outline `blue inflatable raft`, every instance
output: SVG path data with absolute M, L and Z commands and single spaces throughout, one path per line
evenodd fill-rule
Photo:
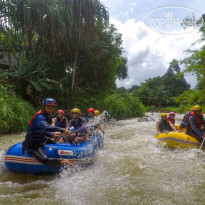
M 96 157 L 96 153 L 99 148 L 103 146 L 103 138 L 101 134 L 97 133 L 96 137 L 91 135 L 89 142 L 85 142 L 78 145 L 74 145 L 70 143 L 58 144 L 46 144 L 44 147 L 44 151 L 49 158 L 58 159 L 67 159 L 75 164 L 86 165 L 91 164 L 95 161 Z M 4 163 L 7 169 L 10 171 L 16 172 L 24 174 L 28 174 L 49 173 L 58 173 L 63 170 L 63 166 L 59 166 L 56 170 L 47 165 L 42 164 L 30 155 L 26 153 L 22 154 L 22 143 L 19 143 L 12 146 L 7 150 L 5 152 L 3 156 Z

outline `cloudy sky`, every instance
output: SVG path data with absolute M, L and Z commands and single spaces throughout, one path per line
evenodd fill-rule
M 186 17 L 192 13 L 197 17 L 201 14 L 205 13 L 205 0 L 179 0 L 181 1 L 173 0 L 119 0 L 100 0 L 108 8 L 110 15 L 110 22 L 115 25 L 115 26 L 122 35 L 124 52 L 124 56 L 128 58 L 128 63 L 129 77 L 123 81 L 116 80 L 117 86 L 129 88 L 133 85 L 138 85 L 146 79 L 151 77 L 162 76 L 167 70 L 172 59 L 181 60 L 188 55 L 183 51 L 190 49 L 200 48 L 201 45 L 192 45 L 194 41 L 200 38 L 200 34 L 198 33 L 197 29 L 189 28 L 185 30 L 179 31 L 175 28 L 171 27 L 171 35 L 167 35 L 165 29 L 165 34 L 157 31 L 152 31 L 159 28 L 159 23 L 157 28 L 156 26 L 157 18 L 161 18 L 160 13 L 163 14 L 165 9 L 155 10 L 159 8 L 173 6 L 168 8 L 172 13 L 174 17 L 182 19 L 182 14 Z M 196 80 L 192 75 L 187 75 L 186 78 L 193 88 L 196 84 Z M 153 23 L 150 28 L 146 24 L 147 20 Z M 154 19 L 156 21 L 151 21 L 150 19 Z M 184 9 L 180 7 L 186 7 Z

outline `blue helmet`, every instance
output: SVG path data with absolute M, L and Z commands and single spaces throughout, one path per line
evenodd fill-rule
M 55 106 L 56 108 L 57 104 L 56 101 L 54 99 L 50 98 L 46 98 L 45 100 L 44 98 L 42 105 L 44 106 L 48 105 Z

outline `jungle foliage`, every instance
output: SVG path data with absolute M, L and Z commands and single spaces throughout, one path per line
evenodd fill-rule
M 8 111 L 8 120 L 1 124 L 1 133 L 7 133 L 20 131 L 24 130 L 29 118 L 35 111 L 29 103 L 36 107 L 40 106 L 43 99 L 47 97 L 51 97 L 55 99 L 61 109 L 69 110 L 77 106 L 84 112 L 90 107 L 94 107 L 102 110 L 107 108 L 114 117 L 119 119 L 123 119 L 127 117 L 136 117 L 144 112 L 143 106 L 136 97 L 127 95 L 123 97 L 119 95 L 115 95 L 116 86 L 115 82 L 117 78 L 123 80 L 128 76 L 127 71 L 127 59 L 123 57 L 122 40 L 121 35 L 113 25 L 109 24 L 109 13 L 103 4 L 98 0 L 10 0 L 8 1 L 0 1 L 0 70 L 1 92 L 1 117 L 5 117 Z M 141 110 L 130 113 L 130 108 Z
M 0 66 L 1 70 L 0 75 L 1 79 L 7 80 L 7 83 L 12 84 L 16 94 L 35 105 L 39 105 L 45 97 L 52 97 L 56 99 L 59 105 L 65 108 L 71 108 L 77 105 L 82 98 L 80 95 L 83 92 L 87 94 L 87 98 L 94 97 L 100 95 L 105 96 L 112 90 L 116 88 L 115 82 L 116 78 L 123 79 L 127 77 L 127 73 L 126 58 L 122 58 L 121 36 L 113 25 L 109 25 L 109 16 L 108 12 L 102 3 L 98 0 L 61 0 L 57 1 L 53 0 L 10 0 L 10 1 L 0 1 L 0 18 L 1 22 L 0 33 L 0 48 L 1 52 L 0 61 Z
M 1 84 L 0 85 L 0 123 L 0 134 L 4 134 L 18 132 L 24 131 L 27 128 L 28 124 L 30 118 L 36 110 L 32 107 L 32 105 L 27 102 L 23 100 L 18 96 L 15 95 L 9 87 L 6 87 Z

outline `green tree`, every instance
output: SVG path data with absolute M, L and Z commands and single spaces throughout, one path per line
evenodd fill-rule
M 103 4 L 98 0 L 91 0 L 87 1 L 83 0 L 61 0 L 57 1 L 53 0 L 13 0 L 9 1 L 0 1 L 0 15 L 3 20 L 2 26 L 0 32 L 0 38 L 3 39 L 0 48 L 3 54 L 1 57 L 10 56 L 15 57 L 17 62 L 16 66 L 20 66 L 18 59 L 25 55 L 27 62 L 30 62 L 30 66 L 24 66 L 24 78 L 18 71 L 22 69 L 15 67 L 15 71 L 9 74 L 15 82 L 21 85 L 22 88 L 19 94 L 24 98 L 29 99 L 25 97 L 25 93 L 36 93 L 34 97 L 39 99 L 49 96 L 53 96 L 59 100 L 60 104 L 65 105 L 69 107 L 74 106 L 79 99 L 80 94 L 84 91 L 94 97 L 100 94 L 105 96 L 108 91 L 116 88 L 115 81 L 117 77 L 121 79 L 125 78 L 127 75 L 126 59 L 121 57 L 122 51 L 121 45 L 122 43 L 121 36 L 113 26 L 108 24 L 109 20 L 108 13 Z M 49 83 L 49 86 L 45 84 L 47 79 L 54 82 L 54 79 L 58 84 Z M 26 79 L 27 85 L 25 87 L 25 81 L 21 81 L 20 78 Z M 36 77 L 32 74 L 36 72 Z M 4 77 L 7 74 L 3 73 Z
M 123 80 L 128 77 L 128 73 L 127 62 L 127 58 L 123 57 L 122 59 L 122 63 L 118 65 L 117 69 L 116 70 L 116 75 L 118 79 Z
M 178 75 L 179 71 L 180 73 L 180 68 L 178 64 L 178 61 L 174 60 L 170 63 L 170 65 L 166 73 L 161 77 L 150 78 L 148 79 L 143 83 L 135 90 L 132 92 L 137 96 L 138 96 L 141 101 L 146 105 L 150 106 L 154 105 L 155 106 L 172 106 L 176 105 L 174 98 L 175 97 L 179 96 L 181 94 L 185 91 L 189 90 L 190 86 L 185 80 L 183 75 L 182 74 L 179 78 Z M 173 72 L 176 71 L 176 74 Z

